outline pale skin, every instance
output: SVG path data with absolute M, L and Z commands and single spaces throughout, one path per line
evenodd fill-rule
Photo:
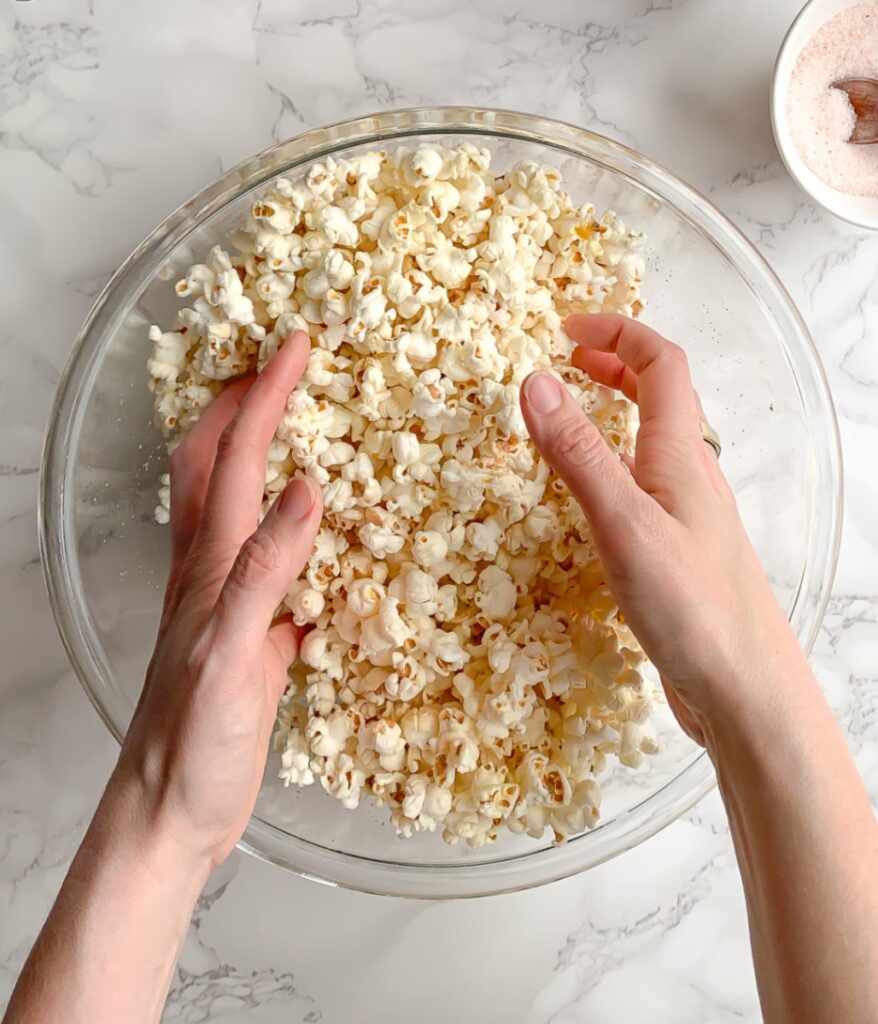
M 643 325 L 613 315 L 569 317 L 566 332 L 578 344 L 572 362 L 639 403 L 641 422 L 635 457 L 623 465 L 554 378 L 536 373 L 523 385 L 522 408 L 534 442 L 582 503 L 621 610 L 660 673 L 668 700 L 683 728 L 706 749 L 715 764 L 744 882 L 760 999 L 766 1024 L 865 1024 L 875 1020 L 878 995 L 878 828 L 845 742 L 754 555 L 713 452 L 700 437 L 701 411 L 683 351 Z M 291 486 L 257 529 L 268 443 L 307 358 L 307 336 L 293 335 L 255 383 L 234 384 L 212 405 L 172 459 L 172 566 L 162 623 L 144 691 L 113 775 L 44 929 L 27 961 L 4 1019 L 7 1024 L 145 1024 L 159 1020 L 192 909 L 209 871 L 227 856 L 243 832 L 259 788 L 277 702 L 301 635 L 290 622 L 273 620 L 275 608 L 305 564 L 322 512 L 319 490 L 304 481 Z

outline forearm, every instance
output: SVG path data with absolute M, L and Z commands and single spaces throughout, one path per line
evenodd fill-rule
M 159 1020 L 194 904 L 207 876 L 209 866 L 191 855 L 147 820 L 136 784 L 113 779 L 64 882 L 56 902 L 19 979 L 4 1020 L 6 1024 L 119 1024 L 145 1024 Z
M 785 1024 L 806 1020 L 811 1024 L 865 1024 L 874 1020 L 878 990 L 878 825 L 841 733 L 803 657 L 799 652 L 777 660 L 758 685 L 765 699 L 743 697 L 713 718 L 706 737 L 728 813 L 745 889 L 758 982 L 767 1024 Z

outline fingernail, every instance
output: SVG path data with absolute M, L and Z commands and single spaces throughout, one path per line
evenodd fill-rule
M 526 380 L 524 388 L 527 401 L 533 410 L 542 414 L 548 414 L 558 409 L 561 404 L 562 398 L 560 385 L 554 378 L 545 373 L 534 373 Z
M 280 496 L 281 510 L 285 515 L 294 520 L 304 519 L 310 512 L 313 507 L 316 495 L 309 480 L 298 478 L 288 484 Z

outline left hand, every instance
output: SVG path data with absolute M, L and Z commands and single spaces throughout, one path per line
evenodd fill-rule
M 111 786 L 134 784 L 146 821 L 212 867 L 227 857 L 245 829 L 260 786 L 277 705 L 287 683 L 287 669 L 297 655 L 302 631 L 288 619 L 273 619 L 278 606 L 305 565 L 322 516 L 321 489 L 308 478 L 293 479 L 258 525 L 269 445 L 290 394 L 307 362 L 310 344 L 307 334 L 296 332 L 255 380 L 237 381 L 222 392 L 170 458 L 172 561 L 157 643 Z

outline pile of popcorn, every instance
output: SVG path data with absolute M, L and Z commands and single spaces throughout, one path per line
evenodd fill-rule
M 519 385 L 534 370 L 552 368 L 618 453 L 632 450 L 632 405 L 567 364 L 572 346 L 560 328 L 568 310 L 638 313 L 642 239 L 610 212 L 596 220 L 593 206 L 573 204 L 555 170 L 526 162 L 497 175 L 487 150 L 465 144 L 372 152 L 312 165 L 300 180 L 278 179 L 230 237 L 235 255 L 217 246 L 175 286 L 187 303 L 171 332 L 152 327 L 151 375 L 158 421 L 173 447 L 228 380 L 263 367 L 290 332 L 302 328 L 313 340 L 309 364 L 272 441 L 266 475 L 263 514 L 292 477 L 306 473 L 323 487 L 325 517 L 303 576 L 284 602 L 298 624 L 311 624 L 279 712 L 275 745 L 286 784 L 320 784 L 349 809 L 366 794 L 387 808 L 399 835 L 439 828 L 447 841 L 466 840 L 473 848 L 496 839 L 500 827 L 538 837 L 550 828 L 556 841 L 596 824 L 601 803 L 597 778 L 612 757 L 633 768 L 658 748 L 646 725 L 656 692 L 641 674 L 643 655 L 612 599 L 581 508 L 531 444 L 519 408 Z M 157 519 L 168 520 L 169 490 L 164 477 Z

